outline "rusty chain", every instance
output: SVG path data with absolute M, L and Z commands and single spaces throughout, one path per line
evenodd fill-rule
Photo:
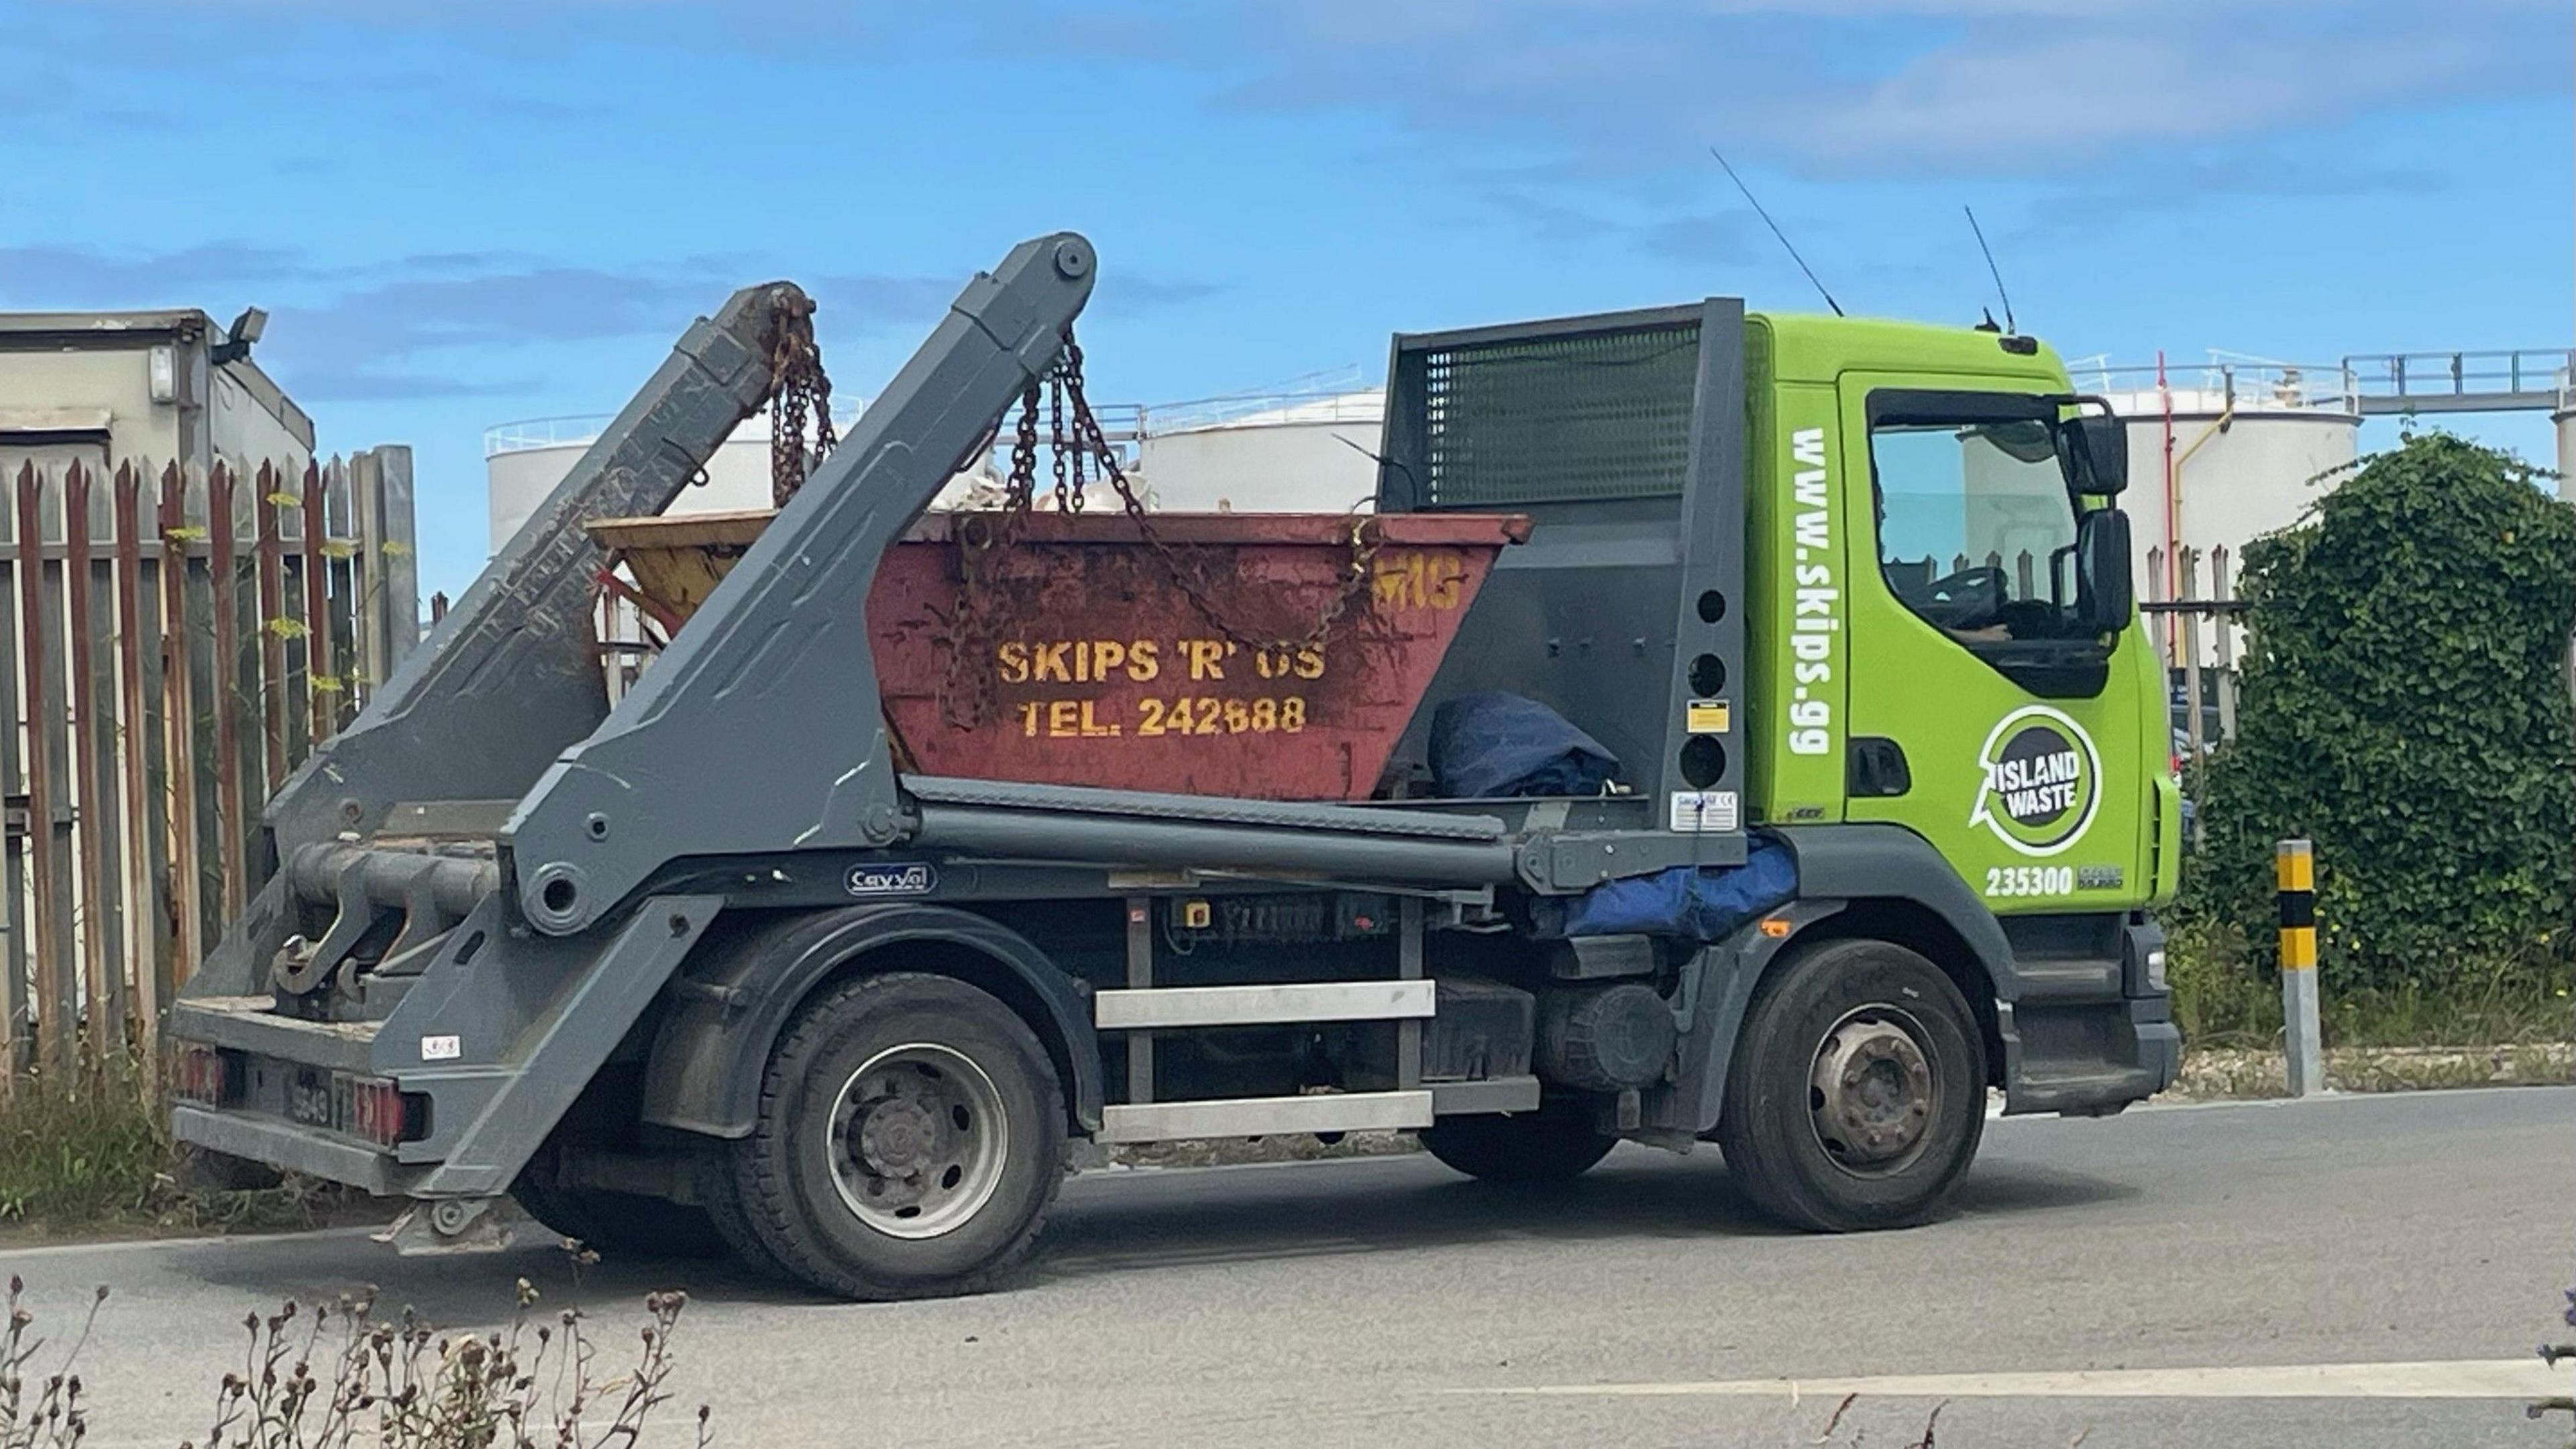
M 800 294 L 779 301 L 769 339 L 771 414 L 771 463 L 773 506 L 783 508 L 804 484 L 813 463 L 829 453 L 838 442 L 830 415 L 831 384 L 825 373 L 813 329 L 814 301 Z M 809 429 L 814 439 L 810 452 L 806 441 Z
M 989 602 L 1002 558 L 1017 541 L 1036 502 L 1039 411 L 1045 408 L 1053 495 L 1058 513 L 1082 513 L 1090 481 L 1106 481 L 1173 586 L 1220 637 L 1241 650 L 1289 655 L 1320 647 L 1372 588 L 1378 533 L 1367 515 L 1352 515 L 1349 554 L 1335 590 L 1303 636 L 1274 635 L 1244 627 L 1217 606 L 1201 567 L 1162 537 L 1086 397 L 1082 349 L 1068 331 L 1062 353 L 1044 374 L 1025 385 L 1020 401 L 1000 510 L 960 513 L 953 517 L 962 588 L 941 690 L 944 717 L 955 727 L 973 729 L 987 722 L 998 703 L 991 681 L 978 669 L 967 679 L 969 662 L 991 658 L 1003 626 Z
M 960 575 L 959 607 L 953 623 L 940 691 L 943 714 L 954 728 L 976 729 L 986 722 L 997 701 L 988 679 L 981 688 L 963 687 L 968 661 L 991 659 L 1000 631 L 1000 620 L 980 602 L 988 596 L 1001 560 L 1015 544 L 1034 503 L 1040 382 L 1031 378 L 1021 396 L 1001 509 L 986 511 L 962 511 L 952 515 L 951 526 Z
M 1157 530 L 1086 397 L 1083 350 L 1068 329 L 1060 355 L 1041 378 L 1031 378 L 1021 393 L 1001 508 L 990 514 L 959 513 L 954 524 L 961 579 L 960 607 L 941 691 L 950 723 L 972 729 L 989 718 L 991 690 L 960 689 L 965 662 L 989 657 L 1000 625 L 985 605 L 1002 558 L 1017 542 L 1036 501 L 1040 408 L 1045 407 L 1053 500 L 1058 513 L 1081 514 L 1090 482 L 1106 481 L 1174 587 L 1218 635 L 1240 650 L 1289 653 L 1320 648 L 1371 587 L 1379 537 L 1367 515 L 1352 515 L 1348 559 L 1337 587 L 1302 637 L 1274 636 L 1243 627 L 1215 604 L 1201 566 L 1185 558 Z M 772 493 L 775 506 L 784 507 L 807 479 L 811 466 L 838 443 L 829 412 L 831 387 L 813 331 L 814 303 L 801 295 L 780 305 L 770 336 Z
M 1229 643 L 1248 651 L 1295 651 L 1321 647 L 1354 605 L 1367 596 L 1371 587 L 1379 537 L 1369 515 L 1351 515 L 1350 552 L 1338 587 L 1320 610 L 1314 625 L 1301 637 L 1271 636 L 1241 627 L 1215 605 L 1198 570 L 1190 564 L 1160 535 L 1107 438 L 1085 394 L 1083 349 L 1068 330 L 1061 355 L 1049 374 L 1051 385 L 1060 387 L 1072 413 L 1073 435 L 1069 440 L 1060 430 L 1054 440 L 1060 468 L 1069 443 L 1073 458 L 1088 457 L 1119 498 L 1121 505 L 1176 588 L 1210 627 Z M 1080 511 L 1082 477 L 1078 463 L 1073 474 L 1072 509 Z

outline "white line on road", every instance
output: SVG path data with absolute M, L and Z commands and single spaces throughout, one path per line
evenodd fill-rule
M 1903 1397 L 2283 1399 L 2287 1398 L 2504 1399 L 2536 1398 L 2565 1392 L 2564 1379 L 2534 1358 L 2524 1359 L 1904 1375 L 1865 1377 L 1510 1387 L 1450 1390 L 1462 1394 L 1641 1397 L 1670 1396 Z

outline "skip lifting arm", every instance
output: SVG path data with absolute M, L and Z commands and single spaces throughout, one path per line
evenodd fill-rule
M 517 799 L 558 753 L 596 728 L 609 709 L 590 619 L 602 551 L 581 526 L 591 517 L 657 514 L 667 508 L 733 430 L 761 406 L 770 394 L 769 337 L 782 314 L 812 308 L 796 286 L 781 282 L 744 288 L 686 332 L 662 367 L 594 443 L 431 635 L 374 694 L 357 720 L 321 748 L 281 790 L 268 811 L 281 860 L 304 844 L 377 829 L 396 802 Z
M 264 821 L 276 871 L 190 980 L 186 996 L 234 995 L 268 990 L 271 962 L 296 927 L 291 867 L 303 854 L 343 838 L 409 828 L 390 819 L 397 806 L 469 805 L 465 815 L 491 818 L 477 806 L 520 799 L 562 749 L 588 735 L 609 712 L 590 611 L 603 553 L 582 526 L 588 518 L 659 513 L 671 503 L 727 437 L 770 396 L 772 345 L 785 318 L 810 314 L 812 303 L 791 283 L 745 287 L 688 329 L 662 365 L 487 567 L 439 627 L 373 693 L 355 721 L 315 750 L 268 804 Z
M 679 856 L 884 846 L 903 828 L 864 610 L 876 562 L 966 460 L 1013 398 L 1050 366 L 1093 287 L 1093 251 L 1081 236 L 1062 233 L 1020 244 L 994 272 L 971 281 L 946 318 L 804 488 L 791 500 L 637 685 L 589 738 L 567 748 L 510 817 L 501 837 L 515 860 L 520 909 L 531 923 L 553 935 L 585 930 L 665 862 Z

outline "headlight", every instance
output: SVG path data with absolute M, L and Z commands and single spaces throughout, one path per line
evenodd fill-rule
M 2161 993 L 2167 992 L 2167 953 L 2162 947 L 2148 951 L 2146 958 L 2146 984 L 2151 991 Z

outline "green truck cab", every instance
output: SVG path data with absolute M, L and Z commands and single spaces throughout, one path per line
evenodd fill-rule
M 1747 318 L 1752 451 L 1758 484 L 1748 492 L 1751 708 L 1764 745 L 1755 752 L 1748 808 L 1753 818 L 1783 825 L 1880 822 L 1901 826 L 1931 844 L 1990 909 L 2007 916 L 2136 912 L 2171 896 L 2179 859 L 2178 806 L 2165 739 L 2162 671 L 2139 618 L 2087 618 L 2096 589 L 2128 599 L 2128 540 L 2111 491 L 2082 493 L 2105 460 L 2069 457 L 2087 435 L 2067 425 L 2083 415 L 2057 357 L 2030 338 L 1845 318 L 1755 315 Z

